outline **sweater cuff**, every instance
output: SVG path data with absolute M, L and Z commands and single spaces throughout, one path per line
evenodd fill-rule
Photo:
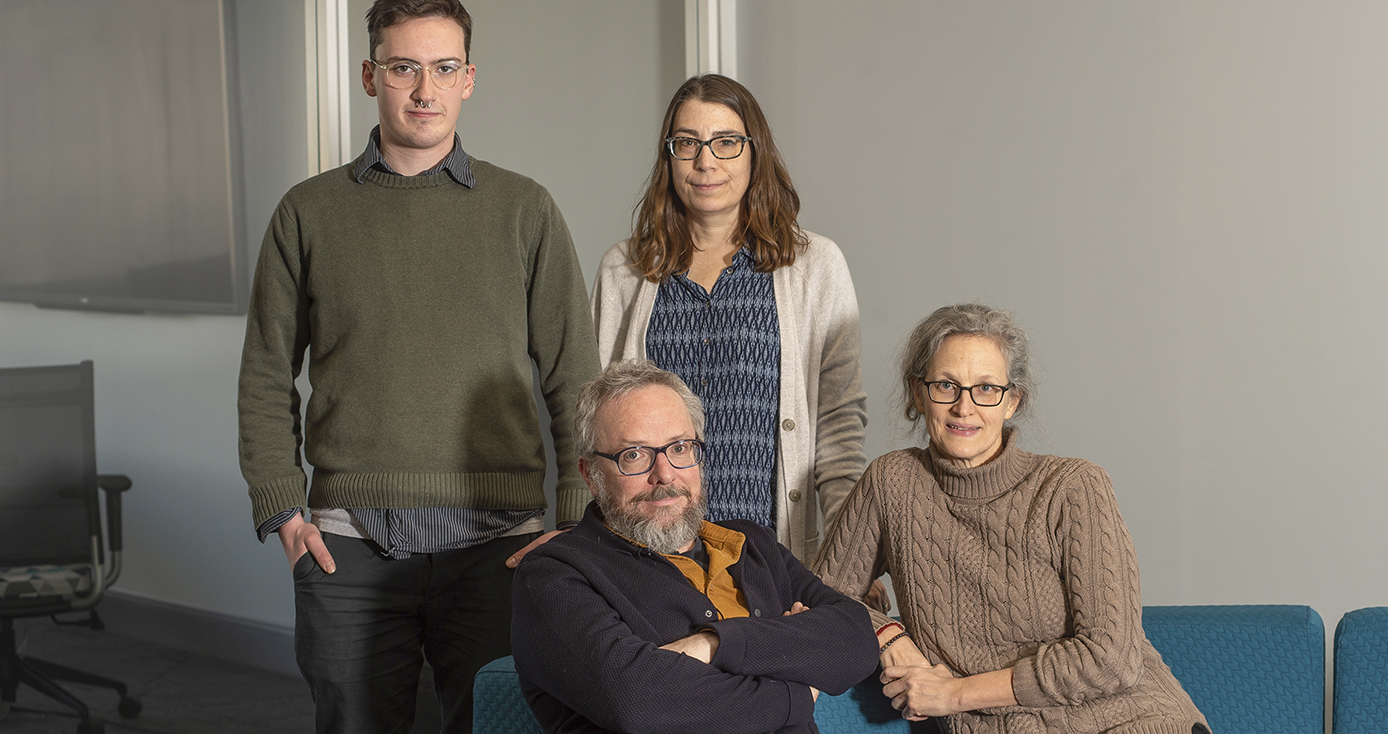
M 283 476 L 271 481 L 250 488 L 249 492 L 252 503 L 253 520 L 257 528 L 285 510 L 303 507 L 307 496 L 307 480 L 305 474 L 300 470 L 295 473 Z
M 746 644 L 745 625 L 724 623 L 722 624 L 704 624 L 697 627 L 696 632 L 709 631 L 719 636 L 718 648 L 710 662 L 713 667 L 725 673 L 739 674 L 743 666 L 746 655 Z
M 1012 684 L 1014 696 L 1020 706 L 1030 708 L 1040 708 L 1054 706 L 1054 702 L 1045 697 L 1040 687 L 1035 666 L 1037 658 L 1034 654 L 1020 659 L 1013 666 Z
M 784 726 L 795 726 L 814 720 L 815 699 L 808 686 L 798 683 L 784 682 L 788 690 L 789 698 L 789 713 Z M 827 695 L 821 691 L 821 695 Z
M 900 618 L 890 616 L 880 611 L 868 608 L 868 612 L 871 619 L 874 630 L 878 630 L 885 625 L 894 622 L 900 624 L 902 623 Z M 903 630 L 905 630 L 904 623 Z

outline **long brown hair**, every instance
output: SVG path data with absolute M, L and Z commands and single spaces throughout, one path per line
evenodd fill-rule
M 753 156 L 749 184 L 741 203 L 736 238 L 748 243 L 758 272 L 768 272 L 793 263 L 798 253 L 808 245 L 808 238 L 797 225 L 800 200 L 773 139 L 770 127 L 753 95 L 742 84 L 722 75 L 706 74 L 688 79 L 677 91 L 668 105 L 658 141 L 657 159 L 647 183 L 645 195 L 633 211 L 633 231 L 629 248 L 631 262 L 650 280 L 657 283 L 676 273 L 690 269 L 694 248 L 686 207 L 675 191 L 671 173 L 672 158 L 665 143 L 680 104 L 692 100 L 726 106 L 740 117 L 751 140 L 745 153 Z

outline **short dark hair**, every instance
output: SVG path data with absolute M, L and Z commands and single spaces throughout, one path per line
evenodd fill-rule
M 366 14 L 367 27 L 369 35 L 369 54 L 374 60 L 376 48 L 381 44 L 383 31 L 387 28 L 408 20 L 419 18 L 440 17 L 452 19 L 460 25 L 464 32 L 465 56 L 470 57 L 470 45 L 472 29 L 472 18 L 458 0 L 377 0 Z M 470 63 L 469 58 L 464 58 L 464 63 Z

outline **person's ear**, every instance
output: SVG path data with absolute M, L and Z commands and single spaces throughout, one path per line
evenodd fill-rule
M 475 83 L 476 67 L 467 63 L 465 76 L 462 82 L 462 91 L 460 97 L 461 101 L 469 98 L 475 89 Z
M 925 386 L 918 377 L 914 376 L 910 378 L 910 397 L 912 408 L 920 415 L 926 415 Z
M 1012 418 L 1019 406 L 1022 398 L 1019 390 L 1008 390 L 1007 397 L 1006 408 L 1004 416 L 1004 420 L 1008 420 Z
M 583 457 L 578 457 L 578 469 L 583 479 L 587 485 L 591 494 L 596 498 L 598 494 L 597 489 L 590 475 L 590 470 L 595 468 Z
M 377 93 L 374 81 L 374 64 L 369 60 L 363 60 L 362 65 L 362 80 L 364 89 L 369 97 L 376 97 Z

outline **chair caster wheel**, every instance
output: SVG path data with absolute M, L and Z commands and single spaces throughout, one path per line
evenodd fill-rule
M 135 698 L 127 697 L 121 699 L 118 705 L 118 712 L 121 717 L 125 719 L 132 719 L 138 716 L 142 710 L 142 704 Z

